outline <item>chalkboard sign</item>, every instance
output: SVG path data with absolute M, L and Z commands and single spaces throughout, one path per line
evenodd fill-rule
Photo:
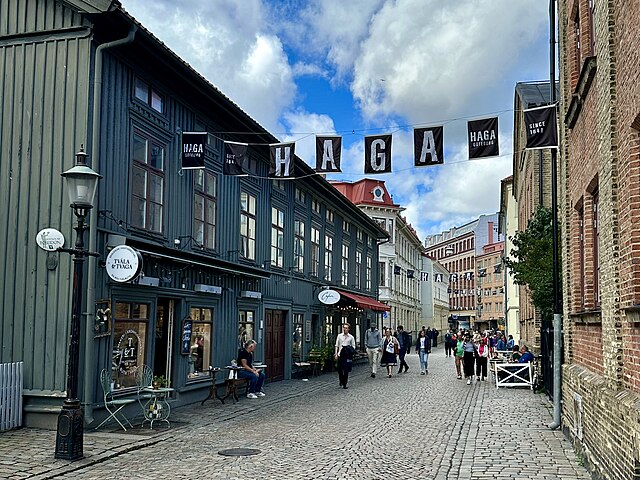
M 181 354 L 185 355 L 189 355 L 190 351 L 193 321 L 190 317 L 186 317 L 183 321 L 181 341 Z

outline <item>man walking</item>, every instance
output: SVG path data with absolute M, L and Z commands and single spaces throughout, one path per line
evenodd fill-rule
M 382 333 L 377 328 L 377 326 L 373 321 L 365 334 L 365 343 L 368 356 L 369 364 L 371 371 L 371 378 L 376 378 L 377 366 L 382 350 Z
M 335 346 L 334 357 L 338 362 L 338 372 L 340 385 L 343 389 L 347 389 L 348 376 L 352 368 L 352 364 L 353 356 L 356 352 L 356 343 L 354 337 L 349 332 L 350 325 L 347 323 L 343 323 L 343 332 L 337 335 Z
M 402 373 L 403 366 L 405 373 L 408 371 L 409 367 L 405 360 L 405 356 L 407 351 L 410 347 L 410 339 L 408 333 L 404 331 L 403 326 L 399 325 L 397 328 L 397 338 L 399 345 L 399 351 L 400 365 L 398 373 Z

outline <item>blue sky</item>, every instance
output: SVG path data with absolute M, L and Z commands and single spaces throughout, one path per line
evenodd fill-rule
M 261 0 L 122 0 L 124 8 L 280 140 L 296 140 L 296 153 L 311 165 L 315 165 L 314 134 L 341 132 L 343 136 L 343 174 L 333 178 L 354 181 L 364 177 L 363 135 L 393 133 L 392 159 L 393 173 L 379 176 L 421 237 L 465 223 L 483 213 L 498 211 L 500 180 L 511 174 L 514 85 L 519 81 L 548 80 L 548 2 L 537 0 Z M 467 159 L 466 120 L 499 114 L 500 157 L 471 161 Z M 444 125 L 445 165 L 418 169 L 413 167 L 412 127 L 423 125 Z

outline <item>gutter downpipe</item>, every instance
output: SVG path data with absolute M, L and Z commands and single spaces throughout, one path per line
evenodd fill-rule
M 99 45 L 96 49 L 95 58 L 92 122 L 91 167 L 96 171 L 100 170 L 99 147 L 101 122 L 100 123 L 101 109 L 102 87 L 103 52 L 108 49 L 131 43 L 134 39 L 138 27 L 134 24 L 126 37 Z M 89 424 L 93 422 L 94 385 L 95 379 L 93 375 L 94 358 L 93 337 L 93 326 L 89 320 L 94 312 L 88 312 L 86 316 L 87 320 L 85 326 L 84 385 L 85 422 Z M 86 300 L 87 310 L 90 310 L 95 303 L 96 258 L 91 256 L 88 259 Z M 95 253 L 97 246 L 97 208 L 89 218 L 89 241 L 88 250 Z
M 558 219 L 557 168 L 557 161 L 558 148 L 551 148 L 552 209 L 553 251 L 553 330 L 554 334 L 553 349 L 553 421 L 547 426 L 554 431 L 561 426 L 562 384 L 561 372 L 562 366 L 562 320 L 560 290 L 560 278 Z M 550 33 L 550 97 L 552 105 L 556 103 L 555 75 L 556 22 L 555 0 L 549 0 Z

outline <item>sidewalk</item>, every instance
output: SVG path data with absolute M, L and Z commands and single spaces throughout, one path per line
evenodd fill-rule
M 551 420 L 551 406 L 546 396 L 523 389 L 495 389 L 495 383 L 480 382 L 467 386 L 465 381 L 455 379 L 453 360 L 444 356 L 442 348 L 438 348 L 430 358 L 429 375 L 420 376 L 417 355 L 408 355 L 409 372 L 387 378 L 380 369 L 376 379 L 369 378 L 368 366 L 359 366 L 352 372 L 348 391 L 338 388 L 337 374 L 331 373 L 315 378 L 278 382 L 266 386 L 267 397 L 255 400 L 243 398 L 235 405 L 209 401 L 203 407 L 198 404 L 172 411 L 172 428 L 153 430 L 136 428 L 133 433 L 85 431 L 85 459 L 74 463 L 53 459 L 55 432 L 26 429 L 0 434 L 0 478 L 17 479 L 167 479 L 219 478 L 224 479 L 271 478 L 296 479 L 388 479 L 391 467 L 393 479 L 418 478 L 422 480 L 469 479 L 570 480 L 591 478 L 579 464 L 571 446 L 559 430 L 551 431 L 546 426 Z M 222 457 L 218 450 L 237 447 L 258 448 L 262 453 L 249 457 Z

